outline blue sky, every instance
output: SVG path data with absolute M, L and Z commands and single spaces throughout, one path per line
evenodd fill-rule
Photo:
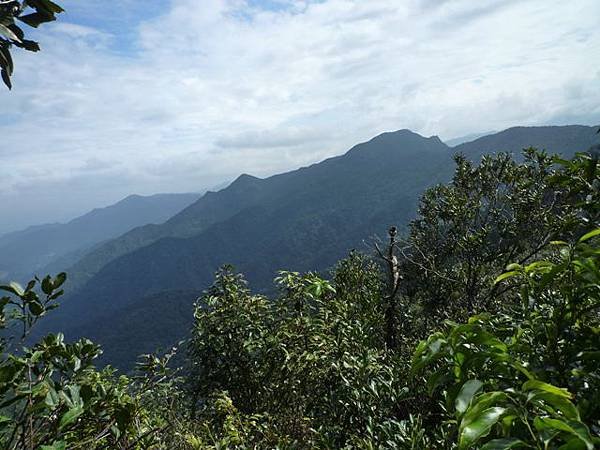
M 0 233 L 27 225 L 69 219 L 92 208 L 107 205 L 133 193 L 201 191 L 243 173 L 265 176 L 302 166 L 345 151 L 354 144 L 385 131 L 408 128 L 427 136 L 437 134 L 443 139 L 513 126 L 576 123 L 595 125 L 600 123 L 600 28 L 600 3 L 596 0 L 404 0 L 118 0 L 62 0 L 66 13 L 56 22 L 31 32 L 43 48 L 39 54 L 15 53 L 14 91 L 0 90 L 0 132 L 3 138 L 0 150 L 0 202 L 8 213 L 0 215 Z

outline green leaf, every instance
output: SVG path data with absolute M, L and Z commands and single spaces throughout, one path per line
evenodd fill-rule
M 78 419 L 78 417 L 82 415 L 84 411 L 81 406 L 76 406 L 70 409 L 61 417 L 59 425 L 59 429 L 61 430 Z
M 8 416 L 0 415 L 0 425 L 13 421 L 13 418 L 12 418 Z
M 60 403 L 60 399 L 55 389 L 51 387 L 50 387 L 48 392 L 46 395 L 45 400 L 45 404 L 50 407 L 54 408 L 58 407 Z
M 478 380 L 469 380 L 464 383 L 460 391 L 455 400 L 455 407 L 457 412 L 461 415 L 465 412 L 470 404 L 473 397 L 481 388 L 484 384 Z
M 52 290 L 53 290 L 53 286 L 51 277 L 48 275 L 42 280 L 41 287 L 43 292 L 47 295 L 51 294 Z
M 53 285 L 54 289 L 58 289 L 66 280 L 67 279 L 67 275 L 65 272 L 61 272 L 55 277 L 53 281 Z
M 577 438 L 572 438 L 565 444 L 560 446 L 557 450 L 586 450 L 586 444 Z
M 525 270 L 528 274 L 534 271 L 541 269 L 550 269 L 554 267 L 554 264 L 548 261 L 536 261 L 526 266 Z
M 552 409 L 561 413 L 568 419 L 573 420 L 580 420 L 579 412 L 576 406 L 570 401 L 567 398 L 547 392 L 541 391 L 533 391 L 528 398 L 528 402 L 541 402 L 541 408 L 552 414 Z
M 45 310 L 44 309 L 43 305 L 37 301 L 33 301 L 28 303 L 28 306 L 31 313 L 35 316 L 39 316 L 43 314 Z
M 426 381 L 427 388 L 429 395 L 433 395 L 433 392 L 441 385 L 445 383 L 453 380 L 453 377 L 446 367 L 443 367 L 427 377 L 427 383 Z
M 39 450 L 66 450 L 66 443 L 62 441 L 58 442 L 55 441 L 52 445 L 42 445 Z
M 459 432 L 459 450 L 468 449 L 480 439 L 488 435 L 493 425 L 495 425 L 505 412 L 507 410 L 502 407 L 493 407 L 484 410 L 465 425 L 462 422 Z
M 548 418 L 544 418 L 536 417 L 534 421 L 534 425 L 539 431 L 550 430 L 558 430 L 570 434 L 583 442 L 586 446 L 587 450 L 594 450 L 594 445 L 592 437 L 586 425 L 577 421 L 571 421 Z
M 414 374 L 433 361 L 437 359 L 440 355 L 446 340 L 443 334 L 438 332 L 433 334 L 425 341 L 421 341 L 414 353 L 412 362 L 411 373 Z
M 594 230 L 590 232 L 589 232 L 583 236 L 579 239 L 579 242 L 584 242 L 596 236 L 600 235 L 600 228 L 598 228 Z
M 496 284 L 504 280 L 515 276 L 519 274 L 519 272 L 517 271 L 510 271 L 502 274 L 495 279 L 494 284 Z
M 520 447 L 527 446 L 524 442 L 518 439 L 514 438 L 505 438 L 501 439 L 495 439 L 485 444 L 480 450 L 507 450 Z
M 573 398 L 569 391 L 563 388 L 559 388 L 553 385 L 537 380 L 529 380 L 522 384 L 522 391 L 527 391 L 535 389 L 540 390 L 554 394 L 568 399 Z

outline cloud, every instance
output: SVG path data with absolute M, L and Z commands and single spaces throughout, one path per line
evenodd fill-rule
M 296 147 L 314 141 L 320 140 L 323 136 L 314 129 L 308 128 L 304 129 L 290 126 L 274 130 L 252 130 L 236 134 L 232 133 L 216 140 L 215 144 L 219 147 L 226 149 L 231 148 L 262 149 L 289 147 Z
M 115 201 L 133 192 L 146 194 L 163 191 L 198 191 L 247 171 L 261 177 L 300 166 L 337 154 L 378 133 L 403 128 L 448 138 L 511 126 L 571 122 L 600 123 L 600 79 L 595 55 L 600 54 L 600 31 L 597 26 L 600 4 L 596 0 L 552 1 L 547 0 L 474 2 L 466 0 L 406 0 L 332 0 L 310 1 L 274 0 L 183 0 L 138 2 L 131 0 L 116 2 L 63 0 L 68 13 L 57 22 L 34 32 L 44 50 L 36 55 L 17 53 L 13 92 L 1 91 L 0 202 L 12 205 L 17 219 L 0 218 L 0 230 L 32 219 L 50 221 Z

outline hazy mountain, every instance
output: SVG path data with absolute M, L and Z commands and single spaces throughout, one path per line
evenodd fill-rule
M 515 127 L 453 147 L 452 152 L 463 153 L 468 156 L 478 156 L 506 151 L 519 155 L 523 147 L 533 147 L 545 150 L 551 153 L 560 153 L 566 156 L 571 156 L 576 152 L 585 151 L 600 140 L 596 132 L 598 127 L 592 127 L 576 125 L 568 126 L 534 127 Z
M 137 195 L 130 196 L 111 206 L 96 209 L 65 224 L 51 224 L 31 227 L 25 230 L 11 233 L 0 237 L 0 278 L 19 279 L 38 272 L 63 270 L 69 267 L 95 245 L 108 239 L 114 238 L 136 226 L 149 223 L 161 223 L 199 198 L 200 194 L 160 194 L 145 197 Z
M 443 141 L 449 146 L 453 147 L 464 143 L 473 141 L 481 137 L 489 135 L 496 133 L 495 131 L 487 131 L 489 132 L 473 133 L 464 136 L 460 136 L 455 138 Z
M 78 291 L 69 297 L 48 323 L 49 328 L 64 329 L 70 336 L 87 335 L 102 343 L 108 360 L 121 366 L 129 366 L 137 354 L 151 350 L 157 344 L 170 345 L 186 334 L 189 323 L 179 312 L 191 311 L 191 300 L 212 282 L 214 270 L 229 262 L 246 275 L 255 288 L 266 289 L 279 269 L 304 271 L 327 269 L 352 248 L 368 250 L 367 243 L 376 233 L 383 236 L 389 224 L 404 226 L 414 217 L 419 196 L 428 186 L 449 180 L 453 171 L 452 154 L 460 152 L 473 159 L 494 151 L 520 152 L 522 148 L 532 146 L 566 154 L 588 149 L 596 137 L 594 127 L 561 127 L 514 128 L 451 148 L 435 137 L 426 138 L 406 130 L 384 134 L 353 148 L 345 154 L 305 168 L 264 179 L 243 175 L 224 190 L 206 195 L 161 225 L 140 228 L 101 246 L 71 269 L 76 277 L 90 266 L 94 271 L 83 275 L 88 278 Z

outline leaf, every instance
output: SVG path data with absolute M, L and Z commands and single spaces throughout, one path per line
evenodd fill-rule
M 582 441 L 577 438 L 572 438 L 565 444 L 560 446 L 557 450 L 586 450 L 586 445 Z
M 414 352 L 411 370 L 411 373 L 414 374 L 421 370 L 424 367 L 441 356 L 441 350 L 446 341 L 442 333 L 433 333 L 426 341 L 421 341 Z
M 55 389 L 51 387 L 46 395 L 45 400 L 45 404 L 50 407 L 54 408 L 58 407 L 60 403 L 60 399 Z
M 19 296 L 19 297 L 24 295 L 24 290 L 22 286 L 19 283 L 15 282 L 10 282 L 9 285 L 4 285 L 0 286 L 0 290 L 3 290 L 14 294 L 15 295 Z
M 502 274 L 495 279 L 494 284 L 496 284 L 504 280 L 516 276 L 514 275 L 518 275 L 520 273 L 517 271 L 510 271 Z
M 57 442 L 56 440 L 52 445 L 42 445 L 39 450 L 66 450 L 66 443 L 62 441 Z
M 0 425 L 1 425 L 8 422 L 12 422 L 13 420 L 13 418 L 7 416 L 1 415 L 0 416 Z
M 12 84 L 8 72 L 3 68 L 0 72 L 0 74 L 4 83 L 9 89 L 9 90 L 12 89 Z
M 503 401 L 507 399 L 507 394 L 499 391 L 495 391 L 481 394 L 474 400 L 462 419 L 462 423 L 465 425 L 472 421 L 481 414 L 482 411 Z
M 485 444 L 480 450 L 507 450 L 520 447 L 526 446 L 525 442 L 515 438 L 505 438 L 501 439 L 495 439 Z
M 51 294 L 52 290 L 53 290 L 53 286 L 51 277 L 48 275 L 42 280 L 41 287 L 43 292 L 47 295 Z
M 489 433 L 493 425 L 497 423 L 504 413 L 505 413 L 506 409 L 502 407 L 493 407 L 484 410 L 466 425 L 461 424 L 459 432 L 459 450 L 468 449 L 480 439 Z
M 587 450 L 594 450 L 594 445 L 591 434 L 585 424 L 577 421 L 565 421 L 557 419 L 536 417 L 534 421 L 534 425 L 539 431 L 548 430 L 556 430 L 568 433 L 582 441 L 586 446 Z
M 0 46 L 0 66 L 6 70 L 8 76 L 12 75 L 14 68 L 13 60 L 12 59 L 9 48 L 4 46 Z
M 584 242 L 596 236 L 600 235 L 600 228 L 599 228 L 587 233 L 579 239 L 579 243 Z
M 40 24 L 55 21 L 56 17 L 52 15 L 42 12 L 36 12 L 22 16 L 17 17 L 17 19 L 30 26 L 36 29 Z
M 34 41 L 30 40 L 23 39 L 21 43 L 15 43 L 16 47 L 22 48 L 28 51 L 36 52 L 40 51 L 40 47 L 38 43 Z
M 58 289 L 66 280 L 67 279 L 67 275 L 65 272 L 61 272 L 54 278 L 53 283 L 53 287 L 54 289 Z
M 64 12 L 64 9 L 55 3 L 50 0 L 36 0 L 36 3 L 41 4 L 42 4 L 44 8 L 48 11 L 52 13 L 60 13 Z
M 70 409 L 61 417 L 59 425 L 59 429 L 61 430 L 78 419 L 78 417 L 82 415 L 84 411 L 82 407 L 76 406 Z
M 427 377 L 427 380 L 426 384 L 429 395 L 433 395 L 433 392 L 441 385 L 445 383 L 453 380 L 452 374 L 448 370 L 447 368 L 443 367 Z
M 553 413 L 552 409 L 559 411 L 568 419 L 573 420 L 580 420 L 579 412 L 576 406 L 571 401 L 564 397 L 547 392 L 541 391 L 533 391 L 528 398 L 528 402 L 542 401 L 541 407 L 548 412 Z
M 536 389 L 551 393 L 568 399 L 573 398 L 569 391 L 563 388 L 559 388 L 553 385 L 537 380 L 529 380 L 522 384 L 522 390 L 525 391 Z
M 548 261 L 536 261 L 526 266 L 525 270 L 528 274 L 534 271 L 541 269 L 550 269 L 554 267 L 554 264 Z
M 18 42 L 22 42 L 21 41 L 17 35 L 10 29 L 6 26 L 0 23 L 0 34 L 4 36 L 8 39 Z
M 457 412 L 461 415 L 465 412 L 470 404 L 473 397 L 481 388 L 484 384 L 478 380 L 469 380 L 464 383 L 460 391 L 455 400 L 455 407 Z
M 39 316 L 43 314 L 45 310 L 44 309 L 43 305 L 37 301 L 33 301 L 28 303 L 29 311 L 35 316 Z

